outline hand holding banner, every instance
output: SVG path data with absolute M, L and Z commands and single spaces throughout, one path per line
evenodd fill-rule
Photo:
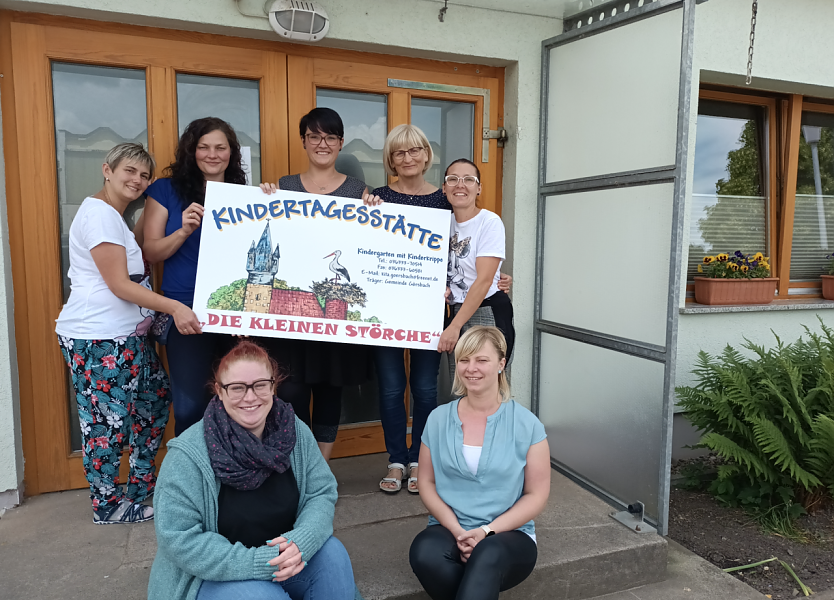
M 193 309 L 204 324 L 202 331 L 426 349 L 435 349 L 442 329 L 451 212 L 390 203 L 371 208 L 351 199 L 283 191 L 268 196 L 256 187 L 210 182 L 207 186 Z

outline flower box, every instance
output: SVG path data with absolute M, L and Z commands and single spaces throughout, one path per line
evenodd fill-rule
M 764 278 L 717 278 L 695 277 L 695 301 L 700 304 L 709 305 L 734 305 L 757 304 L 768 304 L 774 299 L 779 278 L 768 277 Z
M 823 298 L 830 300 L 834 300 L 834 275 L 822 275 L 822 292 Z

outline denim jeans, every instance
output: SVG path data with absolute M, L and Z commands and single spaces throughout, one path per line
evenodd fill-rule
M 406 380 L 403 348 L 375 347 L 374 351 L 378 381 L 380 405 L 380 413 L 386 446 L 390 461 L 405 464 L 418 461 L 422 433 L 429 414 L 437 405 L 437 380 L 441 354 L 433 350 L 410 350 L 410 373 L 411 403 L 413 408 L 412 437 L 411 448 L 407 447 L 406 440 L 407 416 L 404 403 Z
M 301 600 L 305 598 L 335 600 L 353 600 L 355 596 L 355 585 L 351 563 L 346 550 L 339 540 L 331 536 L 307 564 L 300 573 L 282 582 L 258 580 L 248 580 L 223 582 L 203 581 L 197 595 L 197 600 L 226 600 L 239 598 L 249 600 Z

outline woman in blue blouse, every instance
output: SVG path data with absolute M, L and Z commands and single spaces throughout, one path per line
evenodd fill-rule
M 537 551 L 533 519 L 544 509 L 550 492 L 550 456 L 543 425 L 531 412 L 510 399 L 510 390 L 504 369 L 506 362 L 506 343 L 500 330 L 495 327 L 474 326 L 461 337 L 455 348 L 456 370 L 453 391 L 461 398 L 438 408 L 430 414 L 422 438 L 419 479 L 420 497 L 430 513 L 429 526 L 413 540 L 410 550 L 411 567 L 432 600 L 497 600 L 499 592 L 516 586 L 529 576 L 536 563 Z
M 174 161 L 165 171 L 166 178 L 157 179 L 147 190 L 143 253 L 150 263 L 164 262 L 162 289 L 165 296 L 192 307 L 200 242 L 206 183 L 210 181 L 245 184 L 246 178 L 241 163 L 241 150 L 236 134 L 230 125 L 219 118 L 209 117 L 195 120 L 186 127 L 178 143 Z M 199 337 L 183 335 L 171 327 L 167 342 L 176 436 L 201 419 L 211 396 L 207 387 L 213 362 L 225 354 L 233 340 L 228 335 L 205 333 Z

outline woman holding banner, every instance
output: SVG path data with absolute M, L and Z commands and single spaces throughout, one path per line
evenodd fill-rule
M 143 522 L 153 518 L 153 508 L 139 503 L 153 493 L 155 482 L 155 458 L 168 417 L 168 379 L 146 334 L 152 318 L 140 307 L 172 313 L 177 331 L 183 336 L 200 333 L 200 324 L 195 314 L 186 306 L 174 299 L 161 296 L 150 290 L 140 248 L 122 217 L 128 205 L 144 193 L 153 176 L 155 161 L 140 144 L 122 143 L 109 150 L 102 168 L 105 183 L 99 192 L 83 201 L 70 227 L 69 242 L 71 293 L 56 322 L 56 329 L 64 358 L 71 371 L 82 435 L 84 472 L 89 483 L 95 524 Z M 130 477 L 123 492 L 118 479 L 123 446 L 127 438 L 130 446 Z
M 203 215 L 206 182 L 213 181 L 245 185 L 246 179 L 241 162 L 241 150 L 236 134 L 229 124 L 218 118 L 208 117 L 195 120 L 186 127 L 178 143 L 174 161 L 165 171 L 167 178 L 158 179 L 147 190 L 143 251 L 150 263 L 164 262 L 162 289 L 164 295 L 192 308 Z M 210 398 L 207 388 L 213 362 L 223 355 L 230 346 L 231 338 L 223 334 L 207 333 L 197 338 L 182 335 L 177 329 L 171 328 L 167 337 L 167 355 L 171 381 L 176 436 L 201 419 Z
M 406 377 L 403 348 L 377 346 L 373 349 L 378 381 L 381 419 L 389 458 L 388 473 L 380 482 L 379 487 L 383 492 L 396 493 L 401 489 L 403 479 L 408 475 L 407 490 L 411 493 L 419 493 L 417 481 L 418 463 L 422 432 L 429 414 L 437 407 L 437 383 L 441 354 L 432 350 L 410 350 L 410 378 Z M 422 129 L 410 124 L 396 126 L 387 136 L 383 149 L 383 164 L 387 173 L 398 178 L 391 185 L 375 189 L 373 193 L 385 202 L 452 211 L 452 207 L 443 191 L 425 180 L 425 175 L 433 162 L 433 150 Z M 410 449 L 407 444 L 407 419 L 404 400 L 406 383 L 410 381 L 411 399 L 413 410 Z M 508 290 L 512 278 L 502 274 L 500 282 L 502 289 Z
M 453 209 L 454 217 L 449 249 L 448 280 L 451 320 L 441 335 L 438 345 L 438 352 L 453 352 L 461 334 L 474 325 L 497 326 L 506 338 L 506 361 L 508 366 L 511 360 L 515 336 L 512 305 L 509 296 L 498 288 L 500 267 L 505 255 L 505 230 L 500 217 L 493 212 L 477 207 L 477 198 L 481 191 L 480 172 L 476 165 L 467 159 L 458 159 L 450 164 L 445 173 L 443 189 Z M 455 365 L 453 361 L 450 365 L 450 374 L 454 380 Z
M 329 461 L 338 430 L 341 413 L 342 387 L 364 384 L 371 376 L 370 351 L 369 346 L 284 339 L 269 346 L 276 360 L 289 367 L 289 376 L 278 389 L 278 396 L 291 404 L 299 418 L 310 426 L 325 459 Z M 300 120 L 299 129 L 301 142 L 307 154 L 309 165 L 305 172 L 282 177 L 277 184 L 261 184 L 262 190 L 268 194 L 281 190 L 359 199 L 370 205 L 378 204 L 382 200 L 369 192 L 364 183 L 358 179 L 336 171 L 336 162 L 344 143 L 344 124 L 336 111 L 324 107 L 313 109 Z M 313 399 L 313 411 L 311 416 L 310 409 L 311 392 Z

